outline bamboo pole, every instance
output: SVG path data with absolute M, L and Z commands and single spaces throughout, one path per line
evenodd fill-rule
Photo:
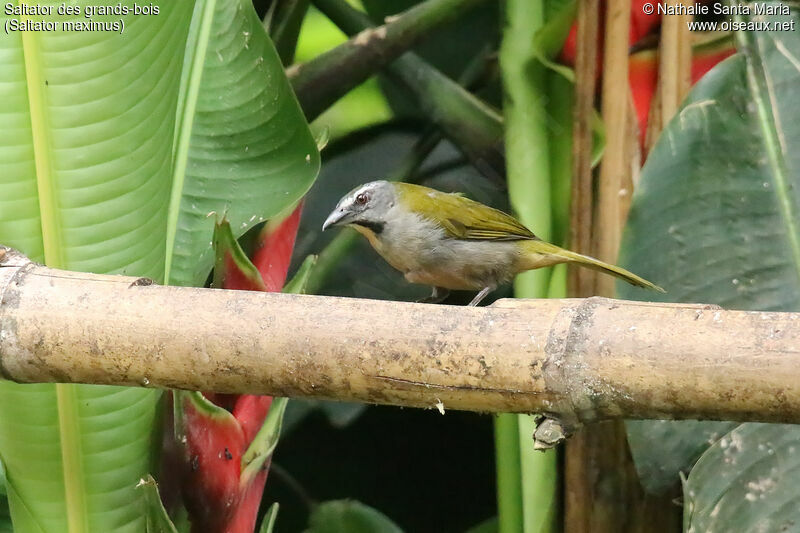
M 693 18 L 688 15 L 665 16 L 662 21 L 660 42 L 658 55 L 659 67 L 658 81 L 651 104 L 645 141 L 645 152 L 649 153 L 657 141 L 661 131 L 671 119 L 688 93 L 691 86 L 692 39 L 688 27 L 688 23 Z M 669 4 L 676 7 L 680 0 L 670 0 Z
M 677 112 L 691 85 L 691 62 L 692 48 L 688 22 L 693 17 L 684 15 L 663 17 L 658 57 L 659 63 L 659 75 L 655 93 L 651 102 L 645 141 L 645 157 L 650 152 L 660 136 L 661 131 Z M 680 530 L 681 518 L 680 508 L 673 503 L 674 499 L 680 496 L 680 489 L 660 496 L 645 494 L 639 489 L 637 496 L 638 502 L 629 506 L 635 509 L 629 520 L 631 531 L 663 532 Z M 672 6 L 679 4 L 679 0 L 669 0 Z
M 579 3 L 577 17 L 576 91 L 573 121 L 573 175 L 570 214 L 570 248 L 580 253 L 591 254 L 593 209 L 592 168 L 593 140 L 590 121 L 594 108 L 595 100 L 599 14 L 599 0 L 588 0 Z M 599 469 L 597 464 L 614 451 L 608 449 L 615 441 L 603 438 L 597 430 L 601 425 L 596 424 L 580 430 L 566 443 L 564 451 L 563 483 L 564 505 L 563 530 L 577 533 L 590 532 L 601 526 L 595 515 L 595 507 L 607 504 L 602 495 L 609 492 L 612 497 L 619 497 L 617 483 L 613 485 L 612 490 L 602 492 L 597 490 Z M 569 272 L 567 293 L 571 297 L 585 297 L 593 294 L 596 276 L 594 271 L 572 267 Z
M 67 272 L 30 263 L 21 256 L 0 250 L 0 369 L 1 377 L 23 383 L 48 382 L 109 384 L 330 399 L 420 407 L 436 407 L 487 412 L 540 412 L 552 419 L 541 431 L 568 432 L 581 423 L 620 418 L 689 418 L 800 423 L 800 313 L 725 311 L 711 306 L 631 302 L 603 298 L 548 300 L 502 300 L 487 308 L 468 308 L 354 299 L 158 286 L 140 278 Z
M 597 43 L 599 12 L 599 0 L 584 0 L 578 4 L 577 21 L 577 47 L 575 71 L 576 80 L 575 89 L 575 102 L 573 114 L 573 172 L 571 190 L 570 223 L 570 248 L 581 253 L 592 254 L 591 236 L 593 204 L 592 173 L 593 137 L 591 123 L 594 108 L 597 64 Z M 568 296 L 584 296 L 592 292 L 594 286 L 595 272 L 584 268 L 570 267 L 568 273 Z
M 592 226 L 598 255 L 612 261 L 616 259 L 622 228 L 628 212 L 633 185 L 632 176 L 638 165 L 638 125 L 628 82 L 628 31 L 630 6 L 609 2 L 606 6 L 606 24 L 602 105 L 609 140 L 600 172 L 597 210 L 594 217 L 597 223 L 592 225 L 594 203 L 573 195 L 571 222 L 575 232 L 574 236 L 590 234 Z M 564 467 L 564 531 L 579 533 L 601 533 L 623 531 L 639 485 L 630 462 L 623 421 L 617 420 L 598 423 L 582 428 L 566 443 Z M 591 181 L 588 186 L 583 183 L 592 177 L 586 162 L 591 156 L 591 150 L 578 146 L 577 137 L 581 124 L 591 116 L 592 102 L 583 102 L 584 109 L 577 109 L 581 99 L 576 99 L 574 161 L 576 172 L 573 178 L 573 194 L 580 193 L 591 198 Z M 577 273 L 569 279 L 569 295 L 583 297 L 599 294 L 613 295 L 614 281 L 600 280 L 601 276 Z M 585 49 L 591 63 L 596 63 L 596 36 L 588 31 L 581 33 L 581 29 L 591 25 L 597 14 L 589 14 L 590 4 L 582 1 L 578 15 L 578 51 Z M 580 61 L 576 66 L 576 92 L 578 96 L 589 88 L 594 89 L 594 74 L 592 70 L 581 70 Z M 572 248 L 581 253 L 592 254 L 591 241 L 584 237 L 572 240 Z M 591 149 L 591 137 L 584 141 Z M 590 21 L 581 20 L 582 15 Z M 577 190 L 582 186 L 586 192 Z
M 618 451 L 625 446 L 625 441 L 619 442 L 617 426 L 621 422 L 604 422 L 582 428 L 566 443 L 564 466 L 564 531 L 580 533 L 617 531 L 625 521 L 625 484 L 619 480 L 625 468 L 619 468 Z M 593 209 L 591 176 L 592 137 L 588 125 L 594 105 L 595 71 L 597 55 L 597 30 L 599 6 L 596 2 L 581 2 L 578 13 L 578 32 L 576 72 L 576 104 L 574 113 L 573 178 L 571 216 L 572 250 L 592 255 L 592 231 Z M 606 30 L 605 68 L 602 89 L 602 106 L 609 133 L 631 119 L 628 113 L 618 116 L 624 110 L 616 103 L 629 93 L 627 82 L 627 68 L 620 68 L 622 62 L 627 60 L 627 51 L 623 52 L 628 33 L 610 35 L 611 30 L 620 31 L 618 26 L 627 24 L 627 13 L 623 5 L 616 17 L 609 20 Z M 597 211 L 594 237 L 598 245 L 598 253 L 616 253 L 607 246 L 616 243 L 608 238 L 618 234 L 619 219 L 615 216 L 620 197 L 613 192 L 623 190 L 625 179 L 619 172 L 609 173 L 610 165 L 618 169 L 628 159 L 623 151 L 618 157 L 608 151 L 624 148 L 612 138 L 607 147 L 600 177 L 599 203 L 605 208 Z M 585 273 L 574 267 L 568 280 L 568 294 L 576 298 L 595 295 L 596 272 Z M 615 8 L 610 2 L 606 7 L 606 17 L 613 16 Z M 605 250 L 600 250 L 600 240 L 607 240 Z
M 628 54 L 631 0 L 619 0 L 614 2 L 607 2 L 602 85 L 602 114 L 606 129 L 607 142 L 600 170 L 598 186 L 598 204 L 595 214 L 595 255 L 601 260 L 614 263 L 617 257 L 623 224 L 623 203 L 619 198 L 630 179 L 623 177 L 629 175 L 631 169 L 627 154 L 629 110 Z M 605 276 L 595 276 L 595 293 L 609 296 L 613 294 L 615 281 Z
M 661 32 L 661 43 L 659 49 L 659 86 L 660 90 L 661 126 L 665 126 L 679 108 L 691 85 L 691 40 L 688 23 L 693 17 L 689 15 L 663 16 Z M 673 6 L 680 6 L 681 0 L 672 0 L 668 3 Z

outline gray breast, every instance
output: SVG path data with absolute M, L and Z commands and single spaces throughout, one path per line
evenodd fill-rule
M 417 216 L 403 217 L 401 224 L 387 225 L 382 240 L 386 243 L 384 257 L 397 268 L 405 273 L 413 271 L 430 272 L 436 279 L 457 278 L 463 280 L 466 286 L 448 288 L 471 288 L 478 289 L 488 286 L 495 286 L 506 282 L 511 274 L 517 255 L 516 243 L 507 241 L 469 240 L 456 239 L 448 236 L 444 230 L 435 223 Z

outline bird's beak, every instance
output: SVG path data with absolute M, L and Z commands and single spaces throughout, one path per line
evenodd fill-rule
M 322 229 L 324 231 L 329 227 L 334 226 L 341 222 L 348 214 L 346 210 L 337 207 L 328 217 L 323 224 Z

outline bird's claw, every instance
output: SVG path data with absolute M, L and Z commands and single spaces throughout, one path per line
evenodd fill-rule
M 416 301 L 418 303 L 435 304 L 440 303 L 446 299 L 449 295 L 449 290 L 438 287 L 434 287 L 431 295 Z

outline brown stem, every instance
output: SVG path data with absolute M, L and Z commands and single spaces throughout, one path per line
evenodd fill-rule
M 629 91 L 628 78 L 628 46 L 630 19 L 630 0 L 618 0 L 606 3 L 606 18 L 603 77 L 602 86 L 602 115 L 606 130 L 607 143 L 600 171 L 598 190 L 598 203 L 594 226 L 596 230 L 594 237 L 596 255 L 600 260 L 615 263 L 618 252 L 623 222 L 620 195 L 631 169 L 630 161 L 626 159 L 628 136 Z M 614 293 L 614 279 L 608 280 L 606 276 L 597 276 L 595 280 L 595 294 L 610 296 Z
M 287 75 L 307 118 L 310 122 L 348 92 L 410 49 L 433 30 L 462 14 L 484 0 L 428 0 L 386 21 L 384 25 L 372 28 L 366 28 L 346 42 L 306 63 L 294 65 L 287 70 Z
M 665 16 L 662 21 L 659 55 L 659 85 L 661 92 L 660 102 L 662 127 L 670 120 L 679 107 L 690 87 L 691 61 L 691 39 L 687 22 L 691 20 L 691 15 Z M 669 4 L 678 5 L 681 0 L 670 0 Z
M 573 176 L 571 194 L 570 219 L 570 247 L 579 253 L 592 254 L 591 237 L 593 196 L 592 189 L 592 170 L 593 136 L 591 120 L 593 114 L 596 84 L 597 56 L 597 42 L 599 11 L 599 0 L 586 0 L 579 3 L 577 17 L 577 35 L 575 103 L 573 113 Z M 569 296 L 585 296 L 590 294 L 594 285 L 595 271 L 571 266 L 569 271 L 568 290 Z
M 638 490 L 638 481 L 630 464 L 623 421 L 606 421 L 582 428 L 566 444 L 564 470 L 564 531 L 579 533 L 609 533 L 621 530 Z M 632 189 L 631 172 L 635 154 L 633 150 L 638 148 L 636 116 L 632 106 L 627 77 L 627 60 L 621 53 L 628 40 L 627 33 L 615 36 L 605 63 L 614 62 L 614 68 L 606 72 L 603 88 L 603 108 L 610 138 L 603 167 L 600 204 L 597 217 L 601 224 L 595 227 L 597 237 L 616 247 Z M 592 136 L 589 122 L 593 108 L 594 83 L 599 2 L 581 2 L 578 17 L 578 60 L 576 66 L 576 91 L 573 200 L 572 213 L 573 245 L 580 253 L 591 253 L 591 232 L 593 215 L 591 158 Z M 593 295 L 597 276 L 585 274 L 575 269 L 569 279 L 569 295 L 584 297 Z M 608 33 L 621 31 L 622 20 L 610 19 Z M 619 131 L 610 132 L 615 128 L 623 128 L 624 138 Z M 615 249 L 600 252 L 617 254 Z

